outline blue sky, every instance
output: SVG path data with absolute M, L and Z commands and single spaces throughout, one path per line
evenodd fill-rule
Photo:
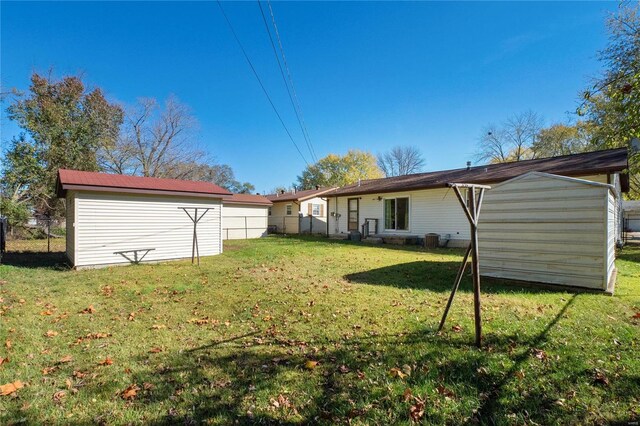
M 504 120 L 510 115 L 530 109 L 543 116 L 547 124 L 570 119 L 578 100 L 578 95 L 601 70 L 596 53 L 606 45 L 605 17 L 616 8 L 616 3 L 496 2 L 451 3 L 447 2 L 276 2 L 272 5 L 311 139 L 318 157 L 355 148 L 377 153 L 399 144 L 417 146 L 425 156 L 428 170 L 463 167 L 472 157 L 483 126 Z M 27 90 L 31 72 L 53 69 L 56 76 L 81 73 L 88 85 L 101 87 L 112 101 L 130 105 L 139 97 L 165 98 L 171 93 L 190 106 L 199 123 L 198 141 L 218 162 L 230 164 L 240 180 L 252 182 L 258 192 L 292 183 L 305 166 L 277 119 L 234 40 L 215 2 L 1 2 L 1 85 Z M 256 1 L 222 4 L 280 113 L 301 149 L 305 145 L 284 87 Z M 2 144 L 19 131 L 2 114 Z

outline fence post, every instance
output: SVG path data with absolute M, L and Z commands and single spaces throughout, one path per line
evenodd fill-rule
M 309 215 L 310 229 L 310 234 L 313 234 L 313 215 Z
M 47 217 L 47 252 L 50 253 L 50 230 L 51 218 L 49 217 Z
M 248 239 L 248 229 L 247 220 L 247 216 L 244 217 L 245 227 L 245 239 Z

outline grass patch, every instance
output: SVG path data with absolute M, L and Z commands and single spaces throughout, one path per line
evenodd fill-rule
M 271 237 L 259 240 L 226 242 L 223 255 L 202 259 L 199 269 L 186 261 L 78 271 L 64 270 L 60 254 L 29 254 L 30 261 L 20 258 L 11 265 L 0 265 L 0 357 L 10 359 L 0 365 L 0 385 L 20 380 L 27 385 L 10 396 L 0 396 L 0 423 L 55 424 L 163 424 L 205 422 L 210 424 L 249 423 L 332 423 L 381 424 L 412 423 L 412 419 L 427 423 L 578 424 L 638 421 L 640 414 L 640 319 L 631 318 L 640 310 L 640 248 L 625 248 L 616 264 L 620 270 L 616 296 L 543 291 L 496 283 L 483 285 L 484 348 L 473 347 L 472 293 L 469 276 L 464 279 L 443 334 L 434 335 L 461 258 L 460 250 L 445 249 L 426 252 L 416 248 L 373 247 L 311 238 Z

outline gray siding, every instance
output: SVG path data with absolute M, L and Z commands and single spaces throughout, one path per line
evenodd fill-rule
M 615 232 L 614 208 L 616 199 L 612 186 L 582 180 L 539 173 L 530 173 L 498 185 L 487 191 L 481 213 L 479 227 L 480 269 L 484 276 L 582 287 L 605 290 L 614 266 Z
M 259 205 L 223 204 L 223 213 L 222 236 L 223 240 L 236 239 L 259 238 L 267 235 L 268 206 Z

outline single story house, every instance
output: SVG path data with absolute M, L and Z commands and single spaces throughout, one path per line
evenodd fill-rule
M 66 200 L 66 254 L 72 266 L 78 268 L 186 258 L 191 257 L 194 238 L 194 220 L 197 212 L 197 239 L 200 257 L 222 253 L 222 199 L 232 194 L 228 191 L 211 183 L 179 180 L 129 176 L 61 169 L 58 173 L 57 186 L 57 196 Z
M 318 233 L 327 234 L 327 202 L 324 194 L 336 189 L 335 187 L 329 188 L 324 188 L 316 187 L 315 189 L 298 191 L 294 190 L 290 192 L 282 192 L 265 196 L 273 204 L 268 213 L 269 218 L 268 223 L 273 232 L 280 233 L 294 234 L 311 233 L 317 234 Z
M 480 215 L 479 226 L 481 273 L 488 274 L 490 265 L 482 261 L 488 242 L 483 242 L 483 225 L 488 232 L 488 221 L 492 222 L 494 239 L 521 239 L 537 249 L 528 255 L 534 257 L 542 256 L 552 239 L 549 233 L 537 232 L 543 229 L 566 230 L 554 247 L 561 247 L 563 240 L 584 241 L 588 232 L 608 232 L 605 240 L 591 243 L 600 244 L 598 261 L 604 265 L 617 243 L 621 240 L 621 192 L 628 192 L 627 150 L 623 148 L 547 158 L 487 165 L 361 181 L 327 193 L 329 216 L 329 233 L 333 236 L 346 236 L 357 230 L 366 238 L 423 241 L 427 233 L 439 234 L 441 244 L 450 247 L 466 247 L 470 239 L 469 223 L 453 191 L 447 187 L 447 183 L 473 183 L 494 186 L 497 195 L 491 196 L 492 189 L 487 191 Z M 511 188 L 499 189 L 498 185 L 531 172 L 541 172 L 545 175 L 530 175 L 526 181 L 511 183 Z M 593 281 L 586 285 L 579 280 L 568 278 L 564 284 L 577 286 L 594 286 Z M 561 274 L 565 264 L 548 264 L 544 267 Z M 597 282 L 602 284 L 609 279 L 608 270 L 603 267 Z M 608 200 L 613 195 L 612 214 L 608 213 Z M 581 221 L 588 217 L 595 223 L 588 226 Z M 554 283 L 545 278 L 534 277 L 537 281 Z M 572 251 L 574 246 L 567 245 L 561 250 Z M 566 181 L 557 177 L 578 178 L 573 181 Z M 546 218 L 544 212 L 558 213 Z M 519 220 L 516 211 L 525 211 Z
M 623 214 L 624 220 L 624 230 L 630 232 L 640 232 L 640 201 L 636 200 L 624 200 L 622 203 Z
M 223 199 L 222 224 L 222 236 L 223 240 L 238 239 L 259 238 L 267 235 L 268 223 L 268 210 L 272 206 L 272 202 L 265 197 L 260 195 L 244 194 L 234 194 Z

